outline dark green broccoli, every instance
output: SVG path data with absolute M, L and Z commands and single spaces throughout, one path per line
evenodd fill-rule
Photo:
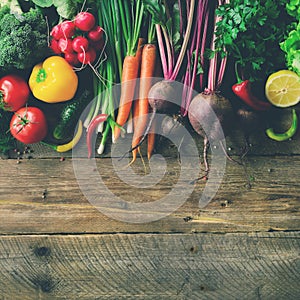
M 18 15 L 7 13 L 0 20 L 0 69 L 7 71 L 14 69 L 22 70 L 32 68 L 37 63 L 38 63 L 50 54 L 50 51 L 48 45 L 48 33 L 46 20 L 42 14 L 38 9 L 31 9 L 28 12 Z
M 15 17 L 15 15 L 8 13 L 1 18 L 0 23 L 0 37 L 5 36 L 11 34 L 11 32 L 16 30 L 21 26 L 22 26 L 21 22 Z

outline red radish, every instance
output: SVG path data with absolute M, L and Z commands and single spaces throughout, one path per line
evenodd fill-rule
M 101 26 L 95 26 L 93 29 L 88 32 L 88 38 L 92 41 L 96 42 L 100 41 L 103 37 L 103 30 Z
M 52 29 L 50 33 L 50 34 L 54 39 L 58 40 L 63 37 L 63 34 L 61 29 L 61 25 L 59 24 L 57 25 L 55 25 Z
M 102 50 L 104 46 L 105 43 L 103 39 L 100 40 L 96 42 L 90 41 L 89 42 L 90 47 L 94 48 L 96 51 Z
M 58 45 L 58 41 L 56 39 L 52 39 L 50 43 L 50 47 L 55 54 L 60 54 L 61 52 L 61 51 Z
M 88 50 L 89 46 L 89 42 L 86 38 L 82 36 L 78 36 L 73 39 L 72 44 L 73 50 L 78 53 L 85 52 Z
M 72 39 L 68 39 L 62 38 L 58 41 L 58 46 L 62 53 L 68 53 L 73 52 L 72 41 Z
M 81 12 L 77 14 L 75 18 L 75 26 L 79 29 L 83 31 L 90 31 L 95 25 L 95 18 L 91 13 L 87 12 Z
M 96 51 L 92 48 L 91 47 L 88 51 L 84 52 L 78 53 L 78 59 L 81 63 L 86 64 L 90 64 L 94 62 L 96 58 Z
M 75 32 L 75 24 L 71 21 L 67 20 L 63 22 L 60 25 L 61 31 L 63 35 L 63 37 L 68 38 L 72 38 L 74 36 Z
M 64 57 L 65 59 L 70 65 L 75 66 L 79 64 L 81 62 L 79 62 L 77 53 L 73 52 L 69 52 L 71 53 L 65 53 Z

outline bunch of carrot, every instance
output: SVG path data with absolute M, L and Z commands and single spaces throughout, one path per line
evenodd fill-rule
M 133 1 L 127 0 L 108 0 L 99 2 L 99 22 L 106 32 L 107 37 L 106 54 L 105 58 L 98 68 L 98 73 L 101 76 L 100 80 L 95 75 L 95 92 L 96 100 L 93 104 L 86 120 L 86 127 L 88 127 L 98 114 L 106 114 L 110 116 L 109 120 L 115 119 L 115 122 L 108 122 L 99 124 L 99 129 L 102 133 L 102 138 L 98 151 L 99 155 L 103 152 L 110 128 L 112 131 L 112 141 L 116 143 L 122 133 L 122 128 L 127 122 L 127 131 L 130 131 L 129 125 L 133 123 L 132 149 L 138 144 L 144 132 L 148 120 L 147 116 L 149 111 L 149 107 L 147 95 L 152 83 L 152 79 L 155 75 L 157 60 L 155 38 L 155 27 L 151 21 L 151 17 L 145 13 L 144 5 L 142 0 L 137 0 Z M 155 139 L 154 134 L 148 134 L 148 146 L 147 155 L 149 160 L 154 149 Z M 120 98 L 116 104 L 112 92 L 113 84 L 121 83 L 121 89 Z M 137 154 L 140 150 L 138 148 L 132 152 L 133 158 L 132 162 L 136 161 Z M 147 28 L 147 32 L 142 34 L 143 28 Z M 134 100 L 136 94 L 139 96 Z
M 140 148 L 133 149 L 139 144 L 148 122 L 149 105 L 148 100 L 148 94 L 152 84 L 152 79 L 155 75 L 156 65 L 156 44 L 148 42 L 143 44 L 144 39 L 140 39 L 137 50 L 134 56 L 130 55 L 126 56 L 123 63 L 123 70 L 121 84 L 120 106 L 119 107 L 116 122 L 122 126 L 128 121 L 132 110 L 133 131 L 132 144 L 133 151 L 132 152 L 132 163 L 136 160 L 138 151 L 140 153 Z M 149 133 L 148 140 L 147 157 L 150 158 L 154 149 L 155 137 L 153 133 Z M 116 141 L 120 134 L 120 128 L 116 127 L 114 129 L 114 141 Z M 138 98 L 134 99 L 135 88 L 137 89 Z

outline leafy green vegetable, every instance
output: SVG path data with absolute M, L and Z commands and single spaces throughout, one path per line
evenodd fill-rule
M 152 22 L 156 24 L 159 24 L 163 26 L 167 23 L 167 18 L 166 14 L 165 7 L 164 5 L 159 2 L 161 1 L 155 0 L 143 0 L 143 3 L 146 9 L 152 16 Z
M 0 16 L 2 11 L 6 12 L 0 20 L 0 66 L 3 71 L 10 71 L 13 69 L 17 69 L 21 70 L 31 68 L 35 64 L 41 61 L 45 57 L 50 54 L 50 52 L 47 41 L 48 38 L 47 33 L 47 24 L 41 12 L 37 9 L 31 9 L 29 12 L 17 15 L 15 14 L 11 14 L 7 7 L 0 8 Z
M 5 7 L 5 6 L 9 9 L 11 13 L 18 14 L 22 13 L 21 7 L 20 6 L 17 0 L 1 0 L 0 7 L 1 8 Z
M 62 17 L 66 19 L 71 19 L 77 14 L 78 10 L 77 8 L 78 4 L 79 3 L 83 1 L 69 0 L 53 0 L 53 4 L 56 8 L 58 14 Z
M 294 17 L 298 20 L 300 20 L 300 0 L 290 0 L 286 5 L 287 12 L 290 13 L 288 14 Z
M 30 0 L 37 6 L 43 8 L 48 8 L 52 6 L 54 6 L 59 16 L 66 19 L 72 19 L 78 12 L 84 2 L 84 0 Z
M 233 57 L 236 63 L 240 68 L 241 72 L 247 79 L 254 80 L 262 80 L 269 74 L 285 66 L 285 59 L 284 54 L 280 49 L 279 42 L 282 41 L 287 34 L 292 23 L 293 19 L 286 11 L 286 0 L 232 0 L 227 4 L 221 5 L 216 12 L 221 19 L 217 24 L 216 37 L 216 50 L 224 55 L 228 54 Z M 223 52 L 225 47 L 227 52 Z
M 281 49 L 286 53 L 286 61 L 287 67 L 295 72 L 300 76 L 300 22 L 299 22 L 296 28 L 290 32 L 287 38 L 282 42 L 280 44 Z
M 32 0 L 33 3 L 42 8 L 47 8 L 53 5 L 53 0 Z

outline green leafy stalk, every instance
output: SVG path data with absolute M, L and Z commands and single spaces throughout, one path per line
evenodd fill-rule
M 127 52 L 126 54 L 130 56 L 135 56 L 137 48 L 138 40 L 140 36 L 141 27 L 142 23 L 144 10 L 144 6 L 142 2 L 142 0 L 136 0 L 132 10 L 133 12 L 131 17 L 132 19 L 133 24 L 130 29 L 131 35 L 130 33 L 130 37 L 127 41 Z

